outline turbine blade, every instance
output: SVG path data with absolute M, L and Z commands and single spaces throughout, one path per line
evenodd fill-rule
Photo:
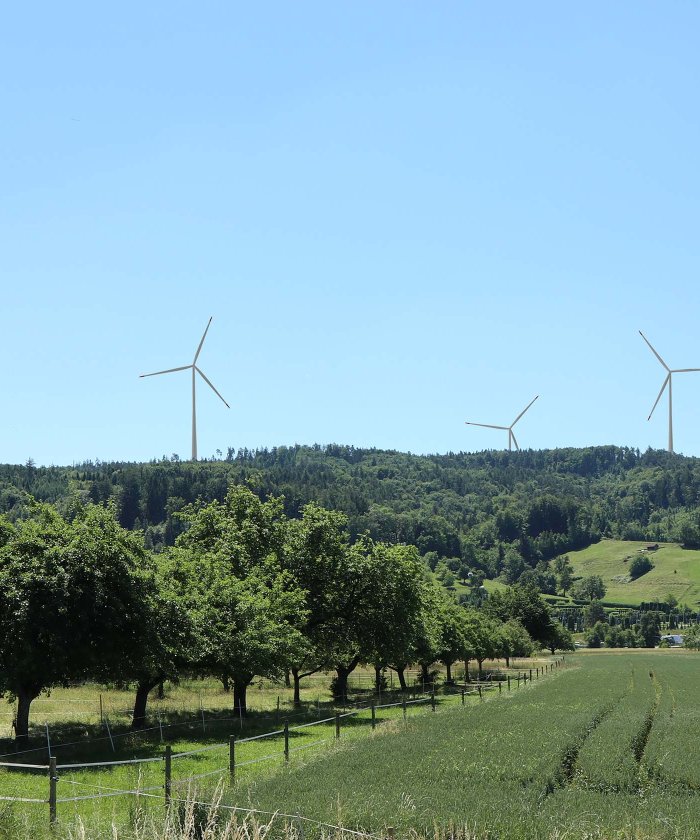
M 670 369 L 661 357 L 648 340 L 641 330 L 638 331 L 642 337 L 664 368 L 670 373 Z
M 209 320 L 201 340 L 198 347 L 192 364 L 196 365 L 197 360 L 202 348 L 205 339 L 212 320 L 213 315 Z
M 143 378 L 158 375 L 189 369 L 193 366 L 188 364 L 187 366 L 183 366 L 161 371 L 140 375 L 139 378 Z
M 513 429 L 509 429 L 509 433 L 511 436 L 516 448 L 516 450 L 520 450 L 517 440 L 512 430 Z
M 700 372 L 700 368 L 698 369 L 677 369 L 670 372 L 674 373 L 673 372 L 677 373 L 684 372 Z
M 195 370 L 200 374 L 205 381 L 217 395 L 222 401 L 226 406 L 228 408 L 230 408 L 229 404 L 226 401 L 202 371 L 195 365 Z
M 470 422 L 471 421 L 465 421 L 465 424 L 470 425 L 489 428 L 504 430 L 508 430 L 508 427 L 496 425 L 487 424 Z
M 527 411 L 538 398 L 539 396 L 538 394 L 528 405 L 516 418 L 511 425 L 511 429 Z
M 663 384 L 654 404 L 650 413 L 647 420 L 650 420 L 659 401 L 666 387 L 669 382 L 671 377 L 670 371 L 663 383 Z

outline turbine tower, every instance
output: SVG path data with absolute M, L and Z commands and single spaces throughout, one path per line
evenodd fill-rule
M 502 426 L 465 421 L 466 424 L 476 426 L 504 430 L 508 431 L 508 448 L 510 452 L 512 449 L 512 444 L 515 444 L 515 448 L 519 451 L 519 446 L 513 432 L 513 428 L 516 424 L 528 410 L 537 399 L 539 395 L 537 395 L 515 419 L 510 426 Z
M 668 451 L 673 453 L 673 432 L 672 409 L 672 376 L 674 373 L 689 372 L 700 372 L 700 368 L 696 369 L 670 369 L 669 367 L 648 340 L 641 330 L 639 330 L 640 334 L 658 360 L 667 372 L 660 391 L 649 415 L 647 420 L 650 420 L 659 401 L 665 389 L 668 385 Z
M 229 405 L 207 377 L 197 365 L 197 361 L 199 356 L 209 328 L 212 321 L 212 316 L 210 318 L 198 347 L 194 356 L 193 362 L 189 365 L 142 375 L 139 376 L 142 378 L 170 373 L 185 370 L 192 369 L 192 460 L 197 461 L 197 441 L 196 418 L 196 374 L 199 374 L 202 378 L 229 409 Z

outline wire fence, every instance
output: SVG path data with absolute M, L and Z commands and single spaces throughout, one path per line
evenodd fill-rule
M 48 764 L 21 763 L 14 761 L 0 761 L 0 768 L 16 771 L 40 771 L 48 775 L 48 798 L 22 797 L 0 795 L 0 801 L 49 805 L 49 821 L 53 826 L 58 820 L 58 805 L 123 796 L 145 796 L 153 798 L 164 798 L 166 804 L 192 800 L 179 800 L 171 794 L 173 786 L 191 785 L 200 780 L 217 776 L 224 779 L 227 773 L 230 785 L 236 784 L 236 770 L 250 765 L 282 758 L 288 763 L 290 754 L 340 739 L 343 720 L 370 711 L 372 730 L 377 726 L 376 711 L 401 707 L 406 720 L 408 707 L 429 704 L 434 712 L 442 698 L 459 696 L 463 706 L 467 696 L 478 695 L 481 700 L 486 692 L 511 690 L 511 676 L 503 680 L 466 683 L 462 686 L 445 686 L 439 696 L 433 687 L 429 694 L 412 699 L 403 696 L 399 702 L 381 703 L 371 702 L 342 713 L 337 711 L 331 716 L 291 726 L 286 718 L 283 728 L 243 738 L 230 735 L 228 740 L 190 750 L 175 752 L 167 744 L 163 755 L 153 757 L 58 764 L 55 756 L 50 756 Z M 163 784 L 125 789 L 87 783 L 73 779 L 64 779 L 65 783 L 87 789 L 91 788 L 97 792 L 63 797 L 57 796 L 58 771 L 86 770 L 124 766 L 136 766 L 159 763 L 164 767 Z M 224 766 L 175 780 L 172 773 L 173 761 L 220 750 L 228 748 L 228 763 Z M 267 738 L 283 738 L 283 750 L 243 761 L 237 761 L 236 750 L 241 745 Z M 290 733 L 335 723 L 335 738 L 321 738 L 309 743 L 290 748 Z M 539 678 L 565 664 L 563 657 L 546 666 L 520 671 L 512 681 L 519 687 Z M 303 820 L 308 819 L 300 816 L 265 812 L 214 803 L 197 803 L 224 810 Z M 312 820 L 307 820 L 321 826 L 364 837 L 377 836 L 361 832 L 356 832 Z

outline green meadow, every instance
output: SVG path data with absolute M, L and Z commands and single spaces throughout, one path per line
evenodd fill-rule
M 662 600 L 669 594 L 675 595 L 679 603 L 695 608 L 700 604 L 700 551 L 683 548 L 675 543 L 659 543 L 659 550 L 645 552 L 655 566 L 652 570 L 634 581 L 630 581 L 628 572 L 630 561 L 651 543 L 605 539 L 582 550 L 568 552 L 575 576 L 601 575 L 607 591 L 604 601 L 638 606 L 642 602 Z
M 374 729 L 369 710 L 342 719 L 340 738 L 336 738 L 335 719 L 307 727 L 319 714 L 308 696 L 297 719 L 287 707 L 290 726 L 289 761 L 284 761 L 282 733 L 246 742 L 244 738 L 270 731 L 277 700 L 272 685 L 259 691 L 268 700 L 238 734 L 235 781 L 230 780 L 226 736 L 232 722 L 208 720 L 209 731 L 171 734 L 167 740 L 175 753 L 212 748 L 173 760 L 173 809 L 184 808 L 186 799 L 207 803 L 221 796 L 224 808 L 256 809 L 259 821 L 273 820 L 270 836 L 298 837 L 351 837 L 333 826 L 379 837 L 398 837 L 479 840 L 609 840 L 675 840 L 700 837 L 700 654 L 686 651 L 615 650 L 567 656 L 565 664 L 537 677 L 535 660 L 518 663 L 536 669 L 528 685 L 514 681 L 461 701 L 460 691 L 437 695 L 435 712 L 428 702 L 378 711 Z M 164 831 L 163 763 L 157 761 L 143 764 L 59 770 L 59 825 L 49 833 L 46 804 L 0 803 L 0 839 L 83 838 L 218 840 L 222 833 Z M 0 797 L 45 798 L 47 784 L 46 773 L 4 769 L 0 771 Z M 164 747 L 157 738 L 137 737 L 119 745 L 117 759 L 161 757 Z M 59 763 L 86 759 L 87 755 L 57 747 Z M 78 797 L 135 789 L 141 793 L 86 800 Z M 103 746 L 104 760 L 115 757 Z M 206 817 L 206 805 L 197 806 Z

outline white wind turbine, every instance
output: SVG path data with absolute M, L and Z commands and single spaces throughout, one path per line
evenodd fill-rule
M 510 426 L 502 426 L 465 421 L 466 424 L 476 426 L 504 430 L 508 431 L 508 447 L 509 451 L 512 450 L 512 444 L 515 444 L 515 448 L 519 451 L 519 446 L 513 432 L 513 428 L 516 424 L 528 410 L 537 399 L 539 395 L 537 395 L 515 419 Z
M 140 378 L 165 374 L 178 371 L 192 369 L 192 460 L 197 461 L 196 407 L 196 374 L 199 374 L 210 387 L 229 409 L 229 405 L 206 376 L 196 364 L 209 328 L 212 320 L 211 316 L 203 335 L 191 364 L 157 372 L 141 375 Z
M 672 374 L 684 372 L 700 372 L 700 368 L 694 369 L 670 369 L 640 329 L 640 334 L 658 360 L 667 372 L 660 391 L 649 415 L 648 420 L 650 420 L 659 401 L 665 389 L 668 385 L 668 405 L 669 417 L 668 422 L 669 426 L 668 437 L 668 451 L 673 452 L 673 433 L 672 410 Z

